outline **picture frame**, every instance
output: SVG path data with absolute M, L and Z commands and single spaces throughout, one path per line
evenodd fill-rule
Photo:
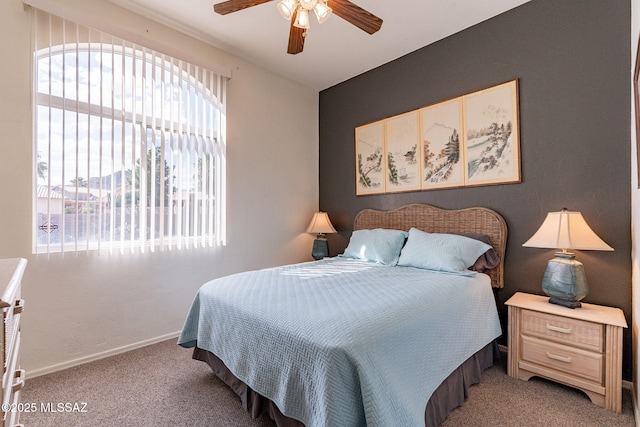
M 385 121 L 386 187 L 386 192 L 414 191 L 420 189 L 421 174 L 420 169 L 419 117 L 418 112 L 414 111 L 393 117 Z
M 465 170 L 465 186 L 500 184 L 521 182 L 520 165 L 520 153 L 517 80 L 514 80 L 463 96 L 464 108 L 464 132 L 466 165 Z
M 356 176 L 356 195 L 380 194 L 385 192 L 385 173 L 384 134 L 384 124 L 381 120 L 373 123 L 358 127 L 355 130 Z
M 364 125 L 355 128 L 356 174 L 356 195 L 365 195 L 517 183 L 521 182 L 520 155 L 518 79 L 514 79 L 494 86 Z M 640 106 L 637 87 L 640 66 L 637 62 L 635 79 L 636 101 Z M 638 148 L 640 153 L 640 119 L 638 119 Z
M 463 126 L 462 98 L 456 98 L 420 109 L 422 157 L 422 189 L 426 190 L 438 188 L 445 188 L 460 187 L 464 185 L 464 152 L 462 148 L 461 134 Z

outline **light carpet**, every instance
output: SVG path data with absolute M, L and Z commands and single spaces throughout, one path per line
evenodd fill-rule
M 272 427 L 276 425 L 266 415 L 254 420 L 242 408 L 239 398 L 212 373 L 207 364 L 191 359 L 191 350 L 178 347 L 174 339 L 44 376 L 28 379 L 21 395 L 22 409 L 36 409 L 21 414 L 21 421 L 28 427 L 51 426 L 157 426 Z M 442 426 L 447 427 L 470 426 L 512 427 L 519 426 L 549 426 L 610 427 L 635 425 L 630 390 L 623 390 L 623 413 L 617 414 L 592 404 L 583 392 L 535 377 L 526 383 L 506 376 L 506 356 L 483 374 L 481 383 L 471 387 L 469 396 L 465 404 L 452 412 Z

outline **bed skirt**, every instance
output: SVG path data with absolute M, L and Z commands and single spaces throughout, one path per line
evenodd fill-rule
M 497 343 L 493 341 L 468 359 L 446 378 L 434 392 L 428 402 L 425 411 L 425 427 L 437 426 L 443 422 L 452 410 L 463 404 L 468 395 L 469 386 L 480 382 L 482 372 L 493 365 L 494 358 L 500 358 Z M 256 418 L 266 411 L 275 422 L 278 427 L 304 427 L 303 423 L 282 414 L 275 404 L 253 390 L 233 375 L 221 360 L 211 352 L 196 347 L 194 349 L 193 358 L 207 363 L 218 377 L 225 383 L 240 397 L 243 407 L 251 414 L 252 418 Z

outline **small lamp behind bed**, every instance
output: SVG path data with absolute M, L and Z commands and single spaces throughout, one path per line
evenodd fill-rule
M 523 246 L 541 248 L 562 249 L 562 252 L 557 252 L 554 258 L 548 261 L 542 284 L 543 291 L 550 297 L 549 302 L 571 308 L 576 308 L 581 306 L 580 300 L 588 294 L 588 286 L 584 270 L 583 264 L 576 260 L 574 253 L 568 252 L 566 249 L 613 251 L 611 247 L 595 234 L 585 221 L 580 212 L 571 212 L 564 208 L 559 212 L 550 212 L 538 230 Z
M 325 236 L 326 233 L 336 233 L 336 231 L 332 225 L 326 212 L 316 212 L 314 215 L 306 231 L 308 233 L 317 235 L 313 245 L 312 253 L 312 257 L 316 260 L 329 256 L 328 243 Z

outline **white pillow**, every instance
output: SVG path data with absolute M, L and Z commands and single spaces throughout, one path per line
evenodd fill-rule
M 400 252 L 403 246 L 408 233 L 404 231 L 378 228 L 369 230 L 357 230 L 353 232 L 348 245 L 343 255 L 347 257 L 366 260 L 389 265 L 396 265 L 400 256 Z
M 415 267 L 424 269 L 458 273 L 474 273 L 467 269 L 473 265 L 477 258 L 493 247 L 481 241 L 459 235 L 435 233 L 427 233 L 413 227 L 409 232 L 407 242 L 401 252 L 398 265 Z

